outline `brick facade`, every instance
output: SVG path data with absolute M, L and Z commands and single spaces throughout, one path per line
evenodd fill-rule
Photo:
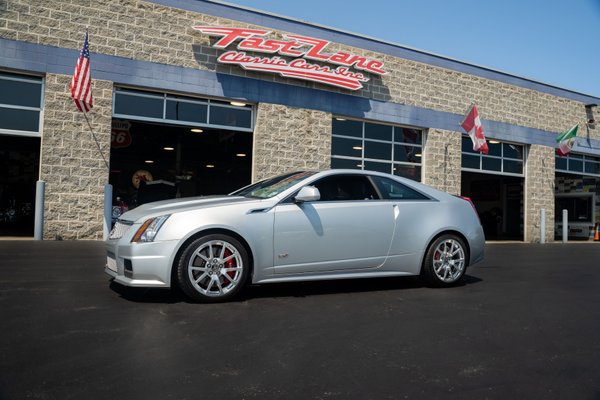
M 135 0 L 123 1 L 87 2 L 52 0 L 41 3 L 33 0 L 7 0 L 0 16 L 0 37 L 79 50 L 84 32 L 88 28 L 90 36 L 90 47 L 93 52 L 165 64 L 204 69 L 218 72 L 329 90 L 344 91 L 315 83 L 282 78 L 278 76 L 245 71 L 238 67 L 216 64 L 217 50 L 209 47 L 213 39 L 192 29 L 193 25 L 217 25 L 253 28 L 268 28 Z M 387 75 L 373 77 L 357 95 L 377 100 L 412 105 L 454 113 L 464 113 L 466 106 L 473 100 L 477 102 L 481 118 L 560 133 L 575 123 L 584 121 L 588 118 L 581 103 L 540 92 L 429 65 L 333 43 L 327 51 L 334 52 L 339 50 L 384 61 Z M 600 129 L 590 129 L 590 138 L 600 139 Z M 596 120 L 600 120 L 600 111 L 595 109 Z
M 422 182 L 435 188 L 441 190 L 454 194 L 459 195 L 461 188 L 461 135 L 456 132 L 440 130 L 430 129 L 427 135 L 426 141 L 423 152 L 423 163 Z
M 525 228 L 524 239 L 527 242 L 540 242 L 541 209 L 546 209 L 546 242 L 554 241 L 554 165 L 555 161 L 554 150 L 548 147 L 531 144 L 525 166 L 525 219 L 524 224 Z
M 254 135 L 254 156 L 253 181 L 263 179 L 277 174 L 306 169 L 313 170 L 326 169 L 330 167 L 331 146 L 331 114 L 317 111 L 293 108 L 279 105 L 261 103 L 258 107 Z
M 274 75 L 246 71 L 238 67 L 218 64 L 216 60 L 222 50 L 212 48 L 215 39 L 194 30 L 193 25 L 215 25 L 270 29 L 233 20 L 138 0 L 110 0 L 99 2 L 50 0 L 43 2 L 28 0 L 0 0 L 0 38 L 63 48 L 79 50 L 84 32 L 88 28 L 92 53 L 238 76 L 297 87 L 316 89 L 348 95 L 347 91 L 312 82 L 293 80 Z M 387 75 L 369 75 L 370 81 L 359 91 L 351 94 L 362 98 L 463 115 L 470 101 L 476 101 L 482 119 L 543 131 L 552 138 L 577 122 L 582 122 L 592 117 L 600 121 L 600 111 L 596 108 L 593 115 L 587 115 L 583 103 L 566 98 L 457 71 L 345 45 L 331 43 L 328 52 L 342 51 L 384 61 Z M 82 114 L 77 113 L 68 95 L 69 75 L 46 74 L 40 178 L 47 181 L 45 238 L 97 239 L 102 236 L 102 191 L 108 175 Z M 332 113 L 269 103 L 259 103 L 256 108 L 252 181 L 294 169 L 321 169 L 330 167 Z M 547 240 L 553 240 L 554 199 L 553 195 L 554 157 L 552 148 L 532 144 L 525 166 L 525 241 L 539 241 L 539 211 L 545 207 L 547 214 Z M 457 195 L 461 190 L 461 133 L 457 130 L 429 129 L 423 151 L 422 182 Z M 89 117 L 107 159 L 109 153 L 113 82 L 94 80 L 95 105 Z M 600 126 L 580 129 L 579 136 L 600 141 Z M 281 38 L 284 33 L 276 30 L 271 35 Z
M 46 89 L 44 99 L 44 121 L 41 151 L 41 165 L 40 180 L 46 181 L 46 192 L 44 238 L 49 239 L 61 238 L 66 239 L 101 239 L 103 232 L 102 220 L 103 214 L 104 186 L 108 181 L 108 170 L 100 154 L 83 114 L 77 111 L 71 98 L 69 90 L 70 76 L 47 74 L 46 79 Z M 108 162 L 110 155 L 110 134 L 112 115 L 112 82 L 93 80 L 94 108 L 88 115 L 89 121 Z

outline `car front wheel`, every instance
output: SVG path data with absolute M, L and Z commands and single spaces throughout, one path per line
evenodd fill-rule
M 244 284 L 248 273 L 248 255 L 246 249 L 238 240 L 226 235 L 214 234 L 199 238 L 188 244 L 179 258 L 177 266 L 177 277 L 180 288 L 186 295 L 195 300 L 205 302 L 216 302 L 228 300 L 237 294 Z
M 432 243 L 427 252 L 421 274 L 427 283 L 438 287 L 451 286 L 461 281 L 464 276 L 467 264 L 466 256 L 467 254 L 466 247 L 461 238 L 451 234 L 447 234 L 439 237 Z

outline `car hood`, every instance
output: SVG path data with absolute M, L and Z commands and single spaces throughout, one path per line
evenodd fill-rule
M 203 196 L 201 197 L 193 197 L 165 200 L 145 204 L 124 213 L 120 218 L 121 220 L 135 221 L 141 218 L 152 215 L 173 214 L 171 213 L 186 211 L 203 208 L 222 206 L 239 203 L 261 203 L 263 200 L 236 196 Z

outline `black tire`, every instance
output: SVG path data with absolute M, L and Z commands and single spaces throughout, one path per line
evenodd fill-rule
M 468 265 L 468 252 L 463 240 L 457 236 L 452 234 L 445 234 L 434 240 L 429 247 L 425 256 L 421 271 L 421 276 L 429 285 L 437 287 L 446 287 L 458 284 L 464 277 L 466 269 Z
M 248 254 L 244 246 L 236 239 L 227 235 L 219 234 L 211 234 L 199 238 L 188 244 L 183 251 L 177 262 L 177 280 L 182 291 L 191 299 L 202 302 L 219 302 L 226 301 L 234 297 L 246 283 L 249 269 L 249 261 Z

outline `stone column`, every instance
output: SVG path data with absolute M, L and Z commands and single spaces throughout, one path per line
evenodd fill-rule
M 525 179 L 524 202 L 525 206 L 524 225 L 524 241 L 532 243 L 540 243 L 541 208 L 546 209 L 546 233 L 545 231 L 546 242 L 550 242 L 554 240 L 554 222 L 555 206 L 554 189 L 555 175 L 554 171 L 555 165 L 554 149 L 549 147 L 538 145 L 530 145 L 525 167 Z
M 422 182 L 437 189 L 445 191 L 454 194 L 459 195 L 461 191 L 461 136 L 460 132 L 434 129 L 430 129 L 427 134 L 426 141 L 423 151 L 423 159 Z
M 318 170 L 330 168 L 331 148 L 332 114 L 318 111 L 265 103 L 260 103 L 257 108 L 256 122 L 254 133 L 252 182 L 278 174 L 298 170 Z
M 70 95 L 69 86 L 71 76 L 47 74 L 45 82 L 44 105 L 44 117 L 40 156 L 40 179 L 46 181 L 46 193 L 44 239 L 102 239 L 103 197 L 104 185 L 108 182 L 109 172 L 104 162 L 84 117 L 77 109 Z M 110 157 L 110 149 L 113 83 L 109 81 L 93 80 L 92 89 L 94 104 L 92 109 L 87 115 L 107 161 Z

